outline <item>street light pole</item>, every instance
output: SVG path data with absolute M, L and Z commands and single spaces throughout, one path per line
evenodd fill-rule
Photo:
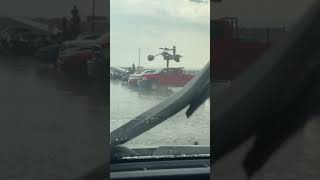
M 139 50 L 139 69 L 140 67 L 140 57 L 141 53 L 140 52 L 140 47 Z
M 173 57 L 175 57 L 176 53 L 176 46 L 173 46 L 173 49 L 171 49 L 173 52 Z M 167 61 L 167 68 L 169 68 L 169 58 Z
M 172 46 L 174 47 L 172 49 L 168 49 L 168 50 L 172 50 L 173 52 L 173 57 L 177 56 L 176 55 L 176 46 Z M 172 59 L 167 59 L 167 68 L 169 68 L 169 61 Z
M 95 18 L 95 0 L 93 0 L 92 11 L 92 32 L 94 32 Z

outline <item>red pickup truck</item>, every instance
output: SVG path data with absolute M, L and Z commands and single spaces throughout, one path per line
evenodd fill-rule
M 213 39 L 211 39 L 211 44 L 213 48 L 213 63 L 214 71 L 213 76 L 214 80 L 231 80 L 235 79 L 238 75 L 247 69 L 250 65 L 254 64 L 257 59 L 270 47 L 270 42 L 263 42 L 256 40 L 253 41 L 248 39 L 240 38 L 240 36 L 237 18 L 226 18 L 216 19 L 211 22 L 213 33 Z
M 170 86 L 175 87 L 181 87 L 183 86 L 191 80 L 194 76 L 192 75 L 185 74 L 183 69 L 181 68 L 165 68 L 155 71 L 155 72 L 142 75 L 142 79 L 138 80 L 137 83 L 138 86 L 144 88 L 150 88 L 154 90 L 160 87 L 166 87 Z

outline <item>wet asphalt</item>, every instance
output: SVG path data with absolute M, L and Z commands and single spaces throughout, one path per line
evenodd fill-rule
M 34 58 L 23 56 L 0 55 L 0 140 L 1 144 L 0 149 L 0 179 L 44 179 L 48 180 L 53 179 L 72 179 L 81 175 L 102 164 L 106 161 L 106 135 L 109 131 L 107 120 L 107 99 L 106 83 L 93 81 L 80 76 L 73 76 L 57 72 L 56 70 L 48 68 L 48 65 Z

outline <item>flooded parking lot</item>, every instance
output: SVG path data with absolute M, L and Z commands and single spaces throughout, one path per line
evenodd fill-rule
M 30 57 L 18 56 L 8 56 L 0 55 L 0 80 L 1 84 L 0 93 L 1 98 L 0 109 L 0 136 L 1 146 L 0 155 L 1 168 L 0 179 L 51 179 L 71 179 L 80 175 L 104 163 L 106 159 L 105 152 L 105 135 L 107 127 L 107 115 L 106 84 L 92 81 L 79 77 L 72 77 L 65 74 L 58 73 L 53 69 L 48 69 L 48 65 L 42 63 L 38 60 Z
M 129 147 L 142 147 L 140 148 L 173 145 L 193 145 L 196 140 L 201 145 L 210 145 L 210 100 L 208 100 L 187 120 L 185 113 L 186 109 L 183 110 L 156 127 L 139 136 L 126 144 Z M 173 93 L 148 93 L 133 89 L 123 85 L 121 81 L 111 80 L 110 83 L 110 127 L 111 131 L 119 127 L 145 111 L 163 101 L 179 90 L 179 88 L 170 88 Z

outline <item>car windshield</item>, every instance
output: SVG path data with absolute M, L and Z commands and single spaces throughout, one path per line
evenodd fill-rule
M 102 36 L 99 34 L 82 34 L 84 35 L 79 35 L 77 38 L 77 40 L 94 40 L 99 38 Z
M 97 37 L 97 41 L 100 42 L 107 42 L 109 38 L 109 34 L 102 34 L 104 35 L 100 35 L 98 39 Z
M 313 87 L 308 86 L 309 81 L 316 86 L 314 82 L 307 72 L 312 71 L 309 67 L 318 59 L 308 55 L 317 51 L 318 31 L 319 15 L 319 1 L 314 0 L 300 1 L 256 1 L 252 0 L 242 1 L 234 1 L 222 0 L 222 2 L 214 3 L 213 22 L 213 62 L 214 105 L 213 116 L 211 120 L 215 145 L 215 170 L 223 172 L 215 175 L 215 179 L 238 179 L 246 173 L 248 179 L 311 179 L 318 176 L 312 172 L 316 172 L 320 162 L 308 161 L 320 156 L 317 144 L 320 130 L 319 121 L 306 122 L 307 117 L 318 117 L 310 112 L 308 108 L 303 107 L 304 100 L 313 95 Z M 295 112 L 299 110 L 299 119 L 295 115 L 291 116 L 291 112 Z M 231 173 L 225 173 L 231 169 L 236 170 Z M 293 122 L 299 122 L 298 126 Z M 311 88 L 310 92 L 305 90 Z
M 45 38 L 45 35 L 43 34 L 29 33 L 24 33 L 26 34 L 21 34 L 21 36 L 19 36 L 27 40 L 32 40 L 41 38 Z
M 31 31 L 31 30 L 24 28 L 13 28 L 12 31 L 16 33 L 21 32 L 27 32 Z
M 76 50 L 85 49 L 91 49 L 91 46 L 90 46 L 86 44 L 77 44 L 79 45 L 75 44 L 66 44 L 68 45 L 64 45 L 60 48 L 61 52 L 64 51 Z
M 189 96 L 191 102 L 201 101 L 200 106 L 189 118 L 186 114 L 189 105 L 181 106 L 185 100 L 184 93 L 189 92 L 189 83 L 194 84 L 198 78 L 194 74 L 195 70 L 200 73 L 209 62 L 210 54 L 210 2 L 200 3 L 189 1 L 174 0 L 166 1 L 158 1 L 154 0 L 130 2 L 125 0 L 111 0 L 110 31 L 110 40 L 112 45 L 110 49 L 110 69 L 112 69 L 110 76 L 110 122 L 111 144 L 117 147 L 120 146 L 134 153 L 122 154 L 120 159 L 136 159 L 170 157 L 191 157 L 210 156 L 210 100 L 206 97 L 202 97 L 209 88 L 202 84 L 204 92 L 200 95 Z M 159 111 L 167 106 L 158 104 L 170 104 L 174 108 L 170 108 L 169 117 L 164 114 L 154 114 L 147 118 L 140 118 L 142 114 L 151 108 L 155 111 Z M 141 78 L 129 78 L 131 74 L 136 74 L 140 72 L 150 74 Z M 124 69 L 129 73 L 116 74 L 116 69 Z M 160 73 L 167 68 L 175 73 L 164 74 Z M 137 127 L 132 123 L 138 123 Z M 171 99 L 174 102 L 168 103 Z M 209 78 L 207 73 L 205 77 Z
M 156 71 L 154 70 L 147 70 L 140 73 L 143 74 L 152 73 Z
M 157 74 L 163 72 L 164 69 L 162 68 L 160 68 L 156 70 L 150 73 L 154 74 Z

